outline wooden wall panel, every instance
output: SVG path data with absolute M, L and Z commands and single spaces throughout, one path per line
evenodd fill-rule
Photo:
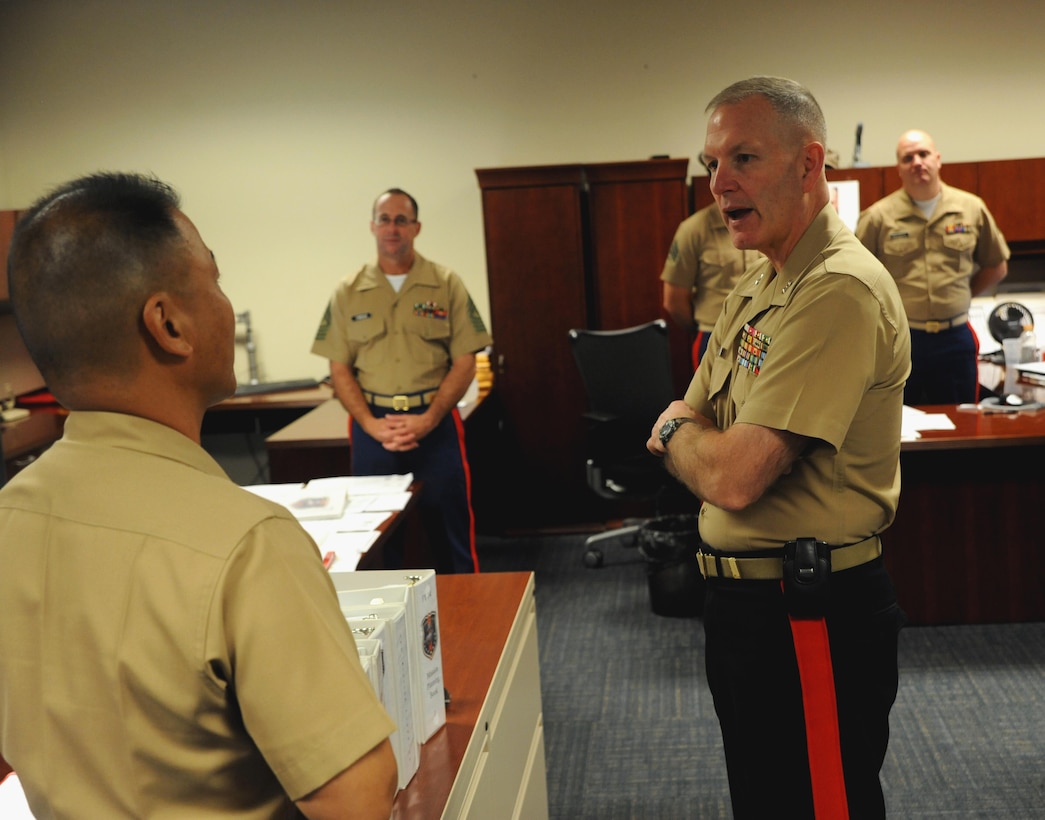
M 984 199 L 1006 239 L 1011 242 L 1045 242 L 1045 158 L 1023 160 L 999 160 L 979 163 L 978 182 L 979 195 Z

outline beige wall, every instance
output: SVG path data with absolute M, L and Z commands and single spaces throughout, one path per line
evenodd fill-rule
M 915 125 L 935 134 L 945 162 L 1044 155 L 1045 111 L 1040 101 L 1045 5 L 1035 0 L 911 4 L 894 0 L 798 5 L 761 0 L 740 4 L 663 0 L 650 2 L 546 0 L 363 3 L 326 0 L 0 0 L 0 208 L 23 207 L 53 183 L 100 168 L 152 171 L 181 189 L 186 210 L 216 253 L 234 306 L 252 311 L 263 379 L 323 375 L 325 363 L 306 352 L 329 292 L 339 278 L 373 255 L 367 223 L 372 197 L 391 184 L 408 188 L 421 203 L 420 251 L 462 273 L 484 315 L 488 317 L 481 211 L 475 167 L 629 160 L 660 154 L 691 157 L 691 173 L 703 140 L 703 105 L 724 84 L 754 73 L 782 74 L 804 81 L 818 96 L 829 122 L 829 144 L 849 163 L 856 123 L 864 122 L 864 159 L 872 164 L 890 164 L 898 132 Z

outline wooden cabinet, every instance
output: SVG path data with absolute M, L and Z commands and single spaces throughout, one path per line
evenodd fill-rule
M 671 159 L 617 163 L 477 169 L 482 196 L 494 355 L 495 390 L 502 412 L 498 480 L 504 504 L 498 517 L 508 526 L 593 520 L 584 516 L 597 515 L 594 495 L 585 484 L 582 415 L 587 404 L 568 342 L 569 328 L 619 328 L 656 319 L 662 315 L 660 274 L 677 225 L 687 214 L 686 159 Z M 674 359 L 685 366 L 687 341 L 679 333 Z
M 977 191 L 986 202 L 1009 243 L 1033 243 L 1040 248 L 1045 246 L 1045 158 L 1015 160 L 1001 160 L 978 163 Z M 949 167 L 945 165 L 941 173 L 946 180 Z M 1014 253 L 1018 253 L 1022 248 L 1014 247 Z
M 0 212 L 0 303 L 7 301 L 9 297 L 9 293 L 6 262 L 10 243 L 14 228 L 19 212 L 9 210 Z

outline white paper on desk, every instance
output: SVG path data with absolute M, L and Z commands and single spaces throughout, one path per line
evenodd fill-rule
M 335 557 L 329 568 L 330 572 L 350 572 L 355 570 L 361 557 L 372 547 L 379 534 L 375 531 L 361 531 L 359 532 L 340 532 L 332 534 L 324 545 L 324 552 L 334 552 Z
M 348 476 L 328 477 L 312 479 L 308 483 L 308 488 L 319 491 L 343 490 L 350 498 L 359 495 L 370 495 L 405 491 L 413 481 L 412 473 L 404 474 L 372 476 Z
M 902 411 L 901 440 L 912 440 L 920 438 L 920 431 L 931 430 L 955 430 L 955 425 L 946 414 L 938 413 L 927 413 L 916 408 L 904 405 Z
M 331 519 L 339 518 L 343 513 L 348 499 L 343 492 L 336 490 L 313 491 L 307 487 L 299 493 L 298 497 L 291 500 L 287 507 L 298 520 Z
M 387 492 L 379 494 L 360 496 L 353 496 L 350 500 L 348 509 L 354 513 L 373 512 L 388 512 L 401 511 L 405 508 L 411 497 L 411 493 L 407 491 L 400 492 Z
M 347 490 L 350 496 L 357 495 L 370 495 L 401 492 L 405 492 L 414 480 L 412 472 L 406 474 L 371 476 L 353 476 L 345 478 Z
M 247 485 L 242 488 L 254 494 L 287 507 L 292 500 L 300 495 L 305 485 L 300 483 L 265 484 Z
M 283 506 L 287 509 L 299 520 L 307 520 L 337 518 L 342 515 L 347 498 L 344 489 L 336 485 L 317 486 L 313 489 L 313 481 L 308 484 L 295 483 L 281 484 L 247 485 L 244 489 Z
M 322 547 L 331 534 L 335 532 L 339 519 L 319 519 L 315 520 L 303 520 L 299 522 L 303 529 L 311 536 L 318 546 Z
M 390 513 L 382 511 L 375 512 L 371 511 L 354 511 L 350 510 L 335 522 L 335 532 L 364 532 L 375 531 L 389 517 Z

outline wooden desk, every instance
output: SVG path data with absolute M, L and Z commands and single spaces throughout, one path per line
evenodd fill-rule
M 240 396 L 233 396 L 208 409 L 204 419 L 202 431 L 204 435 L 227 433 L 255 433 L 268 434 L 285 426 L 333 396 L 332 388 L 324 382 L 316 387 L 305 390 L 287 391 Z
M 226 433 L 266 433 L 280 428 L 331 398 L 333 391 L 327 384 L 321 384 L 313 389 L 228 398 L 208 410 L 203 422 L 203 434 Z M 61 437 L 67 412 L 62 407 L 34 408 L 29 418 L 20 421 L 0 424 L 3 452 L 9 479 L 55 441 Z M 343 471 L 331 475 L 347 474 Z
M 350 445 L 348 437 L 348 413 L 335 397 L 322 403 L 265 439 L 271 483 L 307 481 L 312 478 L 345 475 L 350 475 Z M 482 397 L 458 409 L 465 422 L 483 401 Z
M 347 412 L 338 399 L 332 397 L 265 439 L 269 468 L 270 480 L 274 483 L 286 483 L 330 476 L 349 475 L 351 470 Z
M 407 820 L 519 818 L 523 820 L 543 820 L 548 814 L 533 578 L 532 573 L 492 573 L 488 574 L 436 576 L 445 684 L 453 699 L 447 709 L 446 725 L 421 747 L 420 768 L 406 789 L 397 794 L 393 809 L 393 820 Z
M 8 480 L 33 461 L 62 435 L 67 414 L 64 410 L 57 412 L 34 410 L 29 417 L 13 422 L 0 424 L 0 436 L 2 436 L 2 451 L 6 468 L 6 476 Z
M 987 414 L 959 411 L 953 406 L 929 406 L 918 409 L 947 415 L 956 426 L 953 431 L 925 431 L 919 440 L 901 444 L 901 494 L 895 522 L 884 534 L 886 563 L 896 585 L 901 604 L 914 624 L 981 623 L 1045 620 L 1045 525 L 1039 511 L 1045 496 L 1045 411 L 1010 414 Z

